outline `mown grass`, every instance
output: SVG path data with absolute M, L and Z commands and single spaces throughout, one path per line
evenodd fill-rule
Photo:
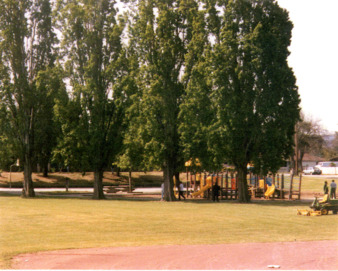
M 323 188 L 325 180 L 326 181 L 327 181 L 329 185 L 333 179 L 336 182 L 338 182 L 338 176 L 333 176 L 327 177 L 317 176 L 305 175 L 307 176 L 302 176 L 302 191 L 312 192 L 317 193 L 323 193 Z
M 306 208 L 308 203 L 289 201 L 258 201 L 251 204 L 239 204 L 232 201 L 224 201 L 220 203 L 214 203 L 207 201 L 198 201 L 176 202 L 111 200 L 97 201 L 86 199 L 64 199 L 46 198 L 25 199 L 15 196 L 1 196 L 0 201 L 1 206 L 0 219 L 0 269 L 10 268 L 10 259 L 17 254 L 48 250 L 97 247 L 190 244 L 215 244 L 224 243 L 320 240 L 338 240 L 337 224 L 338 220 L 338 215 L 331 215 L 316 217 L 297 216 L 296 211 L 300 208 Z

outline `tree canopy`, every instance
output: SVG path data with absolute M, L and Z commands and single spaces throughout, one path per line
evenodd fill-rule
M 275 172 L 293 152 L 295 125 L 299 119 L 299 99 L 295 77 L 287 62 L 292 26 L 287 11 L 280 8 L 275 0 L 239 0 L 227 1 L 205 0 L 160 0 L 130 1 L 127 11 L 119 10 L 123 2 L 112 0 L 82 0 L 66 1 L 34 0 L 28 1 L 0 0 L 0 43 L 0 85 L 2 101 L 0 105 L 1 126 L 0 146 L 5 145 L 15 161 L 18 156 L 25 167 L 25 196 L 33 196 L 34 192 L 31 178 L 32 164 L 39 162 L 45 169 L 50 161 L 86 171 L 94 170 L 94 199 L 104 198 L 102 183 L 103 172 L 113 161 L 126 168 L 163 169 L 166 200 L 174 200 L 173 179 L 184 167 L 184 161 L 198 158 L 205 170 L 211 171 L 220 169 L 225 161 L 233 164 L 239 174 L 240 201 L 249 202 L 246 179 L 247 163 L 253 163 L 256 171 L 260 173 Z M 5 164 L 9 162 L 0 158 L 0 163 Z
M 127 97 L 123 84 L 124 71 L 123 66 L 124 53 L 121 42 L 121 37 L 125 23 L 123 17 L 117 17 L 117 12 L 115 6 L 115 1 L 108 0 L 98 1 L 79 1 L 69 2 L 59 1 L 59 20 L 60 30 L 63 36 L 62 47 L 64 54 L 64 65 L 72 90 L 72 100 L 77 108 L 77 126 L 75 130 L 82 129 L 79 135 L 83 142 L 79 149 L 80 154 L 88 158 L 83 161 L 89 164 L 94 171 L 94 199 L 104 198 L 102 182 L 103 172 L 111 159 L 117 154 L 121 144 L 121 132 L 123 128 L 124 107 Z
M 43 107 L 42 105 L 49 99 L 45 99 L 46 91 L 50 92 L 54 90 L 42 87 L 45 83 L 42 79 L 42 75 L 46 70 L 54 68 L 55 61 L 57 52 L 55 46 L 57 40 L 52 23 L 52 10 L 49 0 L 26 1 L 2 0 L 0 4 L 0 84 L 2 103 L 2 108 L 7 111 L 6 115 L 8 123 L 2 133 L 9 139 L 12 146 L 13 156 L 19 158 L 24 168 L 24 181 L 23 196 L 29 197 L 34 196 L 33 182 L 31 177 L 33 162 L 37 155 L 37 151 L 36 147 L 39 143 L 36 134 L 37 129 L 45 129 L 41 127 L 38 127 L 41 117 L 46 118 L 51 117 L 40 113 Z

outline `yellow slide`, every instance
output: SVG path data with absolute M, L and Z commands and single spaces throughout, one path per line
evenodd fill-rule
M 264 195 L 266 196 L 264 197 L 270 197 L 272 194 L 273 196 L 273 194 L 275 190 L 275 185 L 272 184 L 271 186 L 268 186 L 267 190 Z
M 193 196 L 191 197 L 196 197 L 200 195 L 210 188 L 212 187 L 212 179 L 210 175 L 209 177 L 207 177 L 206 181 L 206 185 L 202 187 L 201 188 L 200 190 L 191 194 Z

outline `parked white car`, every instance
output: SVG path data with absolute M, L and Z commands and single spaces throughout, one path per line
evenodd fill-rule
M 313 167 L 309 167 L 303 170 L 303 174 L 306 175 L 308 174 L 311 175 L 314 173 L 314 168 Z

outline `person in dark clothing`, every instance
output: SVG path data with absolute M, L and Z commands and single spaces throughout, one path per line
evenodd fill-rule
M 212 187 L 212 199 L 215 203 L 215 201 L 219 202 L 219 193 L 221 189 L 217 182 L 216 180 L 216 182 Z
M 325 181 L 323 189 L 324 191 L 324 195 L 329 193 L 329 190 L 327 181 Z

